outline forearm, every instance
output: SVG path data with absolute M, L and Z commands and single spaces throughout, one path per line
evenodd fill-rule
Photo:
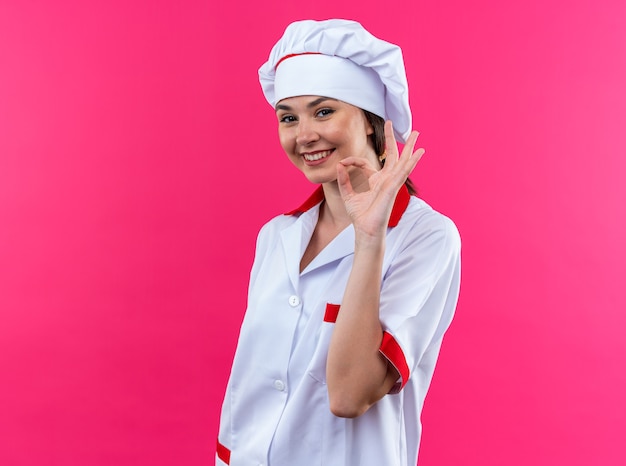
M 352 417 L 362 414 L 375 402 L 387 393 L 395 380 L 389 376 L 387 360 L 379 353 L 383 332 L 379 317 L 380 292 L 385 241 L 384 235 L 377 239 L 368 238 L 366 242 L 356 242 L 353 264 L 329 348 L 327 364 L 327 383 L 332 411 L 339 416 Z

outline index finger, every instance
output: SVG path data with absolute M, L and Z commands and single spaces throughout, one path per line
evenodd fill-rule
M 394 134 L 393 129 L 393 125 L 391 120 L 387 120 L 384 126 L 385 146 L 385 150 L 386 156 L 385 165 L 389 164 L 392 165 L 397 161 L 398 157 L 398 149 L 396 140 Z

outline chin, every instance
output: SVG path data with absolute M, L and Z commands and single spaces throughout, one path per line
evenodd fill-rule
M 316 174 L 304 173 L 305 176 L 308 181 L 313 184 L 322 184 L 331 182 L 335 182 L 337 180 L 336 175 L 334 176 L 325 176 L 322 174 Z

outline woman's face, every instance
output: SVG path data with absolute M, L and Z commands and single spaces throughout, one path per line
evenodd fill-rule
M 336 166 L 338 161 L 350 156 L 369 158 L 375 167 L 379 166 L 377 158 L 368 136 L 374 132 L 363 111 L 359 108 L 339 100 L 318 96 L 298 96 L 281 100 L 276 106 L 280 142 L 284 150 L 296 167 L 300 169 L 311 182 L 316 184 L 336 181 Z

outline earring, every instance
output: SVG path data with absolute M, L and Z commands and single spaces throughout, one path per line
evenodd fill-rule
M 386 155 L 386 151 L 385 151 L 378 157 L 380 162 L 383 163 L 386 158 L 387 154 Z

